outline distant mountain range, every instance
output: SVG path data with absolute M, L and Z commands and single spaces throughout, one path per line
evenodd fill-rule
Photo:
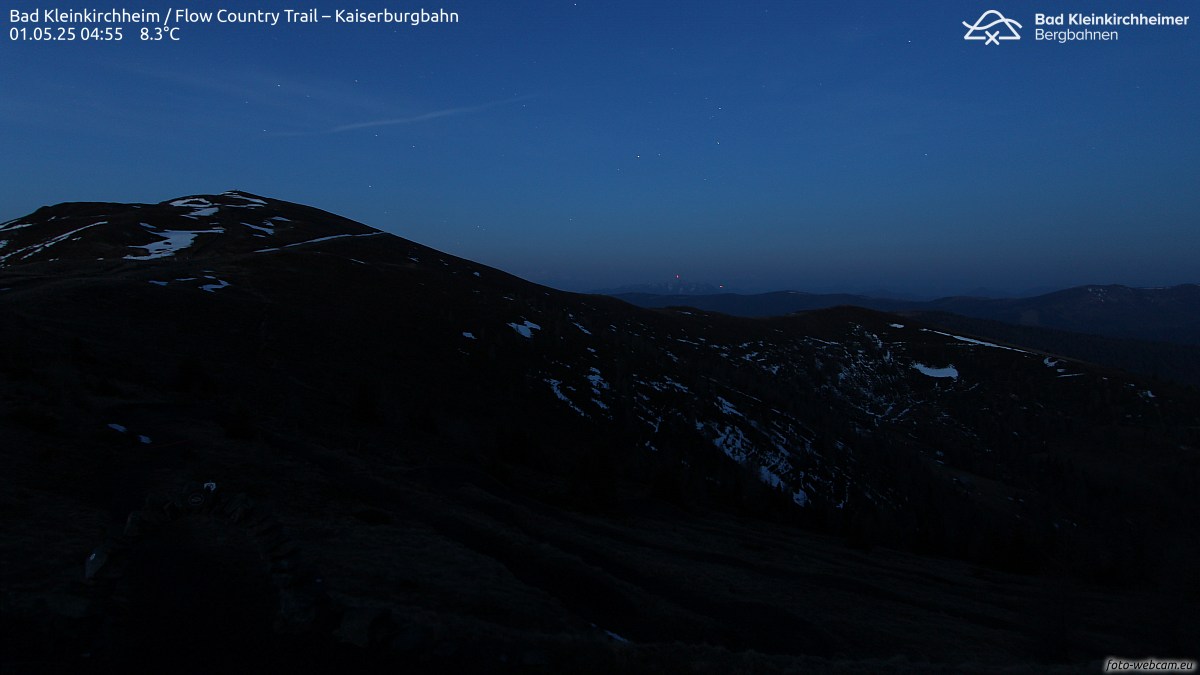
M 609 289 L 601 289 L 593 291 L 594 294 L 608 295 L 639 294 L 682 296 L 710 295 L 735 292 L 733 289 L 726 289 L 722 286 L 701 282 L 695 282 L 676 279 L 669 281 L 626 285 Z
M 841 306 L 855 306 L 890 312 L 942 312 L 1029 327 L 1046 328 L 1118 338 L 1200 345 L 1200 284 L 1185 284 L 1166 288 L 1132 288 L 1118 285 L 1082 286 L 1028 298 L 948 297 L 930 301 L 914 301 L 846 294 L 815 294 L 787 291 L 750 295 L 728 294 L 689 295 L 685 299 L 669 294 L 621 292 L 614 296 L 643 307 L 687 306 L 739 316 L 755 317 L 784 315 L 789 313 Z
M 1107 654 L 1186 654 L 1200 628 L 1189 606 L 1200 597 L 1194 515 L 1200 510 L 1200 392 L 1022 345 L 928 319 L 854 307 L 818 309 L 830 296 L 706 296 L 722 310 L 639 308 L 614 298 L 555 291 L 320 210 L 238 191 L 148 204 L 66 203 L 0 224 L 0 659 L 6 673 L 254 668 L 363 669 L 369 664 L 450 672 L 1015 672 L 1074 672 Z M 996 305 L 989 311 L 1100 324 L 1110 307 L 1187 306 L 1192 286 L 1154 294 L 1098 287 L 1030 305 Z M 1159 318 L 1157 330 L 1188 329 Z

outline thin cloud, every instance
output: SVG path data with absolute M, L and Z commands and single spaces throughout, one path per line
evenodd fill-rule
M 387 126 L 404 125 L 419 123 L 441 118 L 479 112 L 491 108 L 533 98 L 529 96 L 522 96 L 513 98 L 490 102 L 479 105 L 444 109 L 408 117 L 368 121 L 338 126 L 332 129 L 328 133 L 339 133 L 349 131 Z

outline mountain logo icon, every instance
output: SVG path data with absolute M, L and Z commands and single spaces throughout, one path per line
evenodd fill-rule
M 968 29 L 963 40 L 985 40 L 985 45 L 990 44 L 999 45 L 1001 40 L 1020 40 L 1020 36 L 1016 29 L 1024 27 L 1015 20 L 1006 18 L 998 10 L 987 10 L 973 25 L 963 21 L 962 25 Z M 1000 28 L 995 27 L 1002 24 Z

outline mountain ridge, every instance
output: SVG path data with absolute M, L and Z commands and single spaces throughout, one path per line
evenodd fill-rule
M 851 294 L 816 294 L 797 291 L 785 291 L 748 295 L 730 294 L 678 296 L 635 293 L 620 293 L 613 296 L 644 307 L 664 307 L 682 304 L 739 316 L 770 316 L 843 305 L 855 305 L 888 312 L 938 311 L 1032 327 L 1041 327 L 1112 337 L 1200 345 L 1200 283 L 1157 288 L 1138 288 L 1111 284 L 1079 286 L 1027 298 L 992 298 L 952 296 L 925 301 L 880 298 Z

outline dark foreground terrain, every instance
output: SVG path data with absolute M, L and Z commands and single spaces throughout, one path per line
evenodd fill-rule
M 842 308 L 777 319 L 740 319 L 691 311 L 638 309 L 612 299 L 552 291 L 313 209 L 236 192 L 149 205 L 64 204 L 0 225 L 0 628 L 4 672 L 247 671 L 292 668 L 491 672 L 1096 672 L 1107 655 L 1194 657 L 1200 581 L 1195 564 L 1200 396 L 1192 390 L 862 309 Z
M 260 461 L 273 453 L 270 469 L 248 467 L 245 445 L 229 443 L 161 472 L 162 481 L 197 473 L 235 476 L 228 489 L 252 489 L 271 510 L 304 563 L 324 581 L 327 598 L 311 617 L 279 600 L 288 590 L 271 570 L 270 554 L 250 529 L 207 514 L 190 515 L 131 544 L 129 565 L 114 579 L 83 583 L 83 559 L 110 524 L 104 513 L 81 499 L 65 498 L 72 478 L 49 481 L 39 489 L 7 490 L 5 538 L 5 672 L 71 672 L 142 663 L 190 672 L 239 664 L 394 664 L 419 670 L 464 667 L 481 672 L 639 671 L 680 672 L 1075 672 L 1099 669 L 1098 658 L 1111 654 L 1185 654 L 1194 646 L 1195 604 L 1188 599 L 1132 590 L 1112 591 L 1077 582 L 1009 574 L 966 563 L 877 549 L 854 550 L 840 540 L 710 511 L 674 511 L 630 500 L 626 506 L 647 512 L 591 516 L 523 499 L 487 477 L 428 467 L 400 478 L 379 476 L 358 461 L 340 463 L 258 448 Z M 275 630 L 279 623 L 297 623 L 297 633 Z

